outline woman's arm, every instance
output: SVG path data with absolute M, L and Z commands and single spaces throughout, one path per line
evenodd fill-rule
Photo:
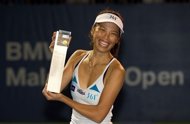
M 80 113 L 81 114 L 94 121 L 98 123 L 102 122 L 104 118 L 105 118 L 114 102 L 119 92 L 123 85 L 124 80 L 125 72 L 124 68 L 117 62 L 116 61 L 114 65 L 113 63 L 113 67 L 109 68 L 109 69 L 106 75 L 105 82 L 104 82 L 105 84 L 104 89 L 100 98 L 100 100 L 98 104 L 96 105 L 87 105 L 76 102 L 66 96 L 62 94 L 52 94 L 54 93 L 47 92 L 47 96 L 50 96 L 46 99 L 53 100 L 57 100 L 63 102 Z
M 80 60 L 81 56 L 82 56 L 87 52 L 84 50 L 76 50 L 69 58 L 64 68 L 62 79 L 61 87 L 61 91 L 68 85 L 72 77 L 72 74 L 74 70 L 74 68 L 77 62 Z M 52 36 L 52 40 L 50 44 L 49 48 L 52 54 L 54 47 L 56 35 L 56 32 L 53 32 Z M 47 84 L 48 80 L 48 78 L 46 82 Z
M 76 50 L 71 56 L 68 60 L 65 66 L 62 78 L 61 91 L 68 85 L 72 78 L 73 72 L 75 68 L 76 65 L 80 60 L 86 53 L 86 51 L 84 50 Z
M 72 76 L 76 63 L 78 63 L 78 62 L 82 57 L 83 56 L 85 55 L 86 51 L 84 50 L 76 50 L 71 56 L 68 60 L 65 66 L 63 73 L 61 85 L 61 91 L 65 89 L 64 88 L 68 85 L 71 80 Z M 45 85 L 46 84 L 43 90 L 43 92 L 45 91 L 48 80 L 48 77 L 46 81 Z

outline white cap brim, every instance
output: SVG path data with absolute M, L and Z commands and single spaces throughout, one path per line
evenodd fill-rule
M 111 13 L 105 13 L 98 15 L 96 18 L 94 23 L 109 22 L 111 22 L 115 24 L 120 28 L 122 34 L 123 33 L 124 33 L 123 27 L 123 23 L 120 18 L 116 15 Z

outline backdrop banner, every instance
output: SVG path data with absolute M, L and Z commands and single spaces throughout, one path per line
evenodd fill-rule
M 108 6 L 121 12 L 125 20 L 124 33 L 120 48 L 119 59 L 127 71 L 124 85 L 115 103 L 113 113 L 113 122 L 148 122 L 171 121 L 190 121 L 190 111 L 189 107 L 190 103 L 190 59 L 189 55 L 190 51 L 190 6 L 185 4 L 177 5 L 178 4 L 168 5 L 163 4 L 155 5 L 118 5 L 107 4 L 103 5 L 47 5 L 21 6 L 17 5 L 13 6 L 0 6 L 0 37 L 1 47 L 0 51 L 1 55 L 0 62 L 1 67 L 0 74 L 0 122 L 11 122 L 9 121 L 28 122 L 70 121 L 71 112 L 71 108 L 62 103 L 57 102 L 47 101 L 42 94 L 42 90 L 50 67 L 51 54 L 48 47 L 50 43 L 53 32 L 60 29 L 67 30 L 72 32 L 72 40 L 69 47 L 66 60 L 77 49 L 91 49 L 89 34 L 90 30 L 96 16 L 100 10 Z M 65 92 L 70 97 L 69 85 Z

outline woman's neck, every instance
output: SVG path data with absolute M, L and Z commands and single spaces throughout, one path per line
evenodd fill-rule
M 112 54 L 108 52 L 109 53 L 103 53 L 97 52 L 93 50 L 91 51 L 90 52 L 88 58 L 89 58 L 89 62 L 90 66 L 95 66 L 101 64 L 106 64 L 113 58 Z

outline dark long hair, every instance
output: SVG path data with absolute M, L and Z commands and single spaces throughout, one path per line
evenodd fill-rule
M 98 15 L 97 16 L 104 13 L 110 13 L 115 15 L 119 17 L 124 24 L 124 18 L 122 16 L 119 12 L 109 8 L 107 8 L 102 10 L 98 13 Z M 122 34 L 120 29 L 120 35 L 121 33 L 120 37 L 120 41 L 116 44 L 115 45 L 111 50 L 112 51 L 110 51 L 112 55 L 116 58 L 118 57 L 118 55 L 120 47 L 120 42 L 122 38 Z M 89 36 L 91 40 L 91 46 L 92 44 L 92 36 L 91 31 L 89 35 Z M 97 25 L 95 24 L 93 25 L 91 30 Z

